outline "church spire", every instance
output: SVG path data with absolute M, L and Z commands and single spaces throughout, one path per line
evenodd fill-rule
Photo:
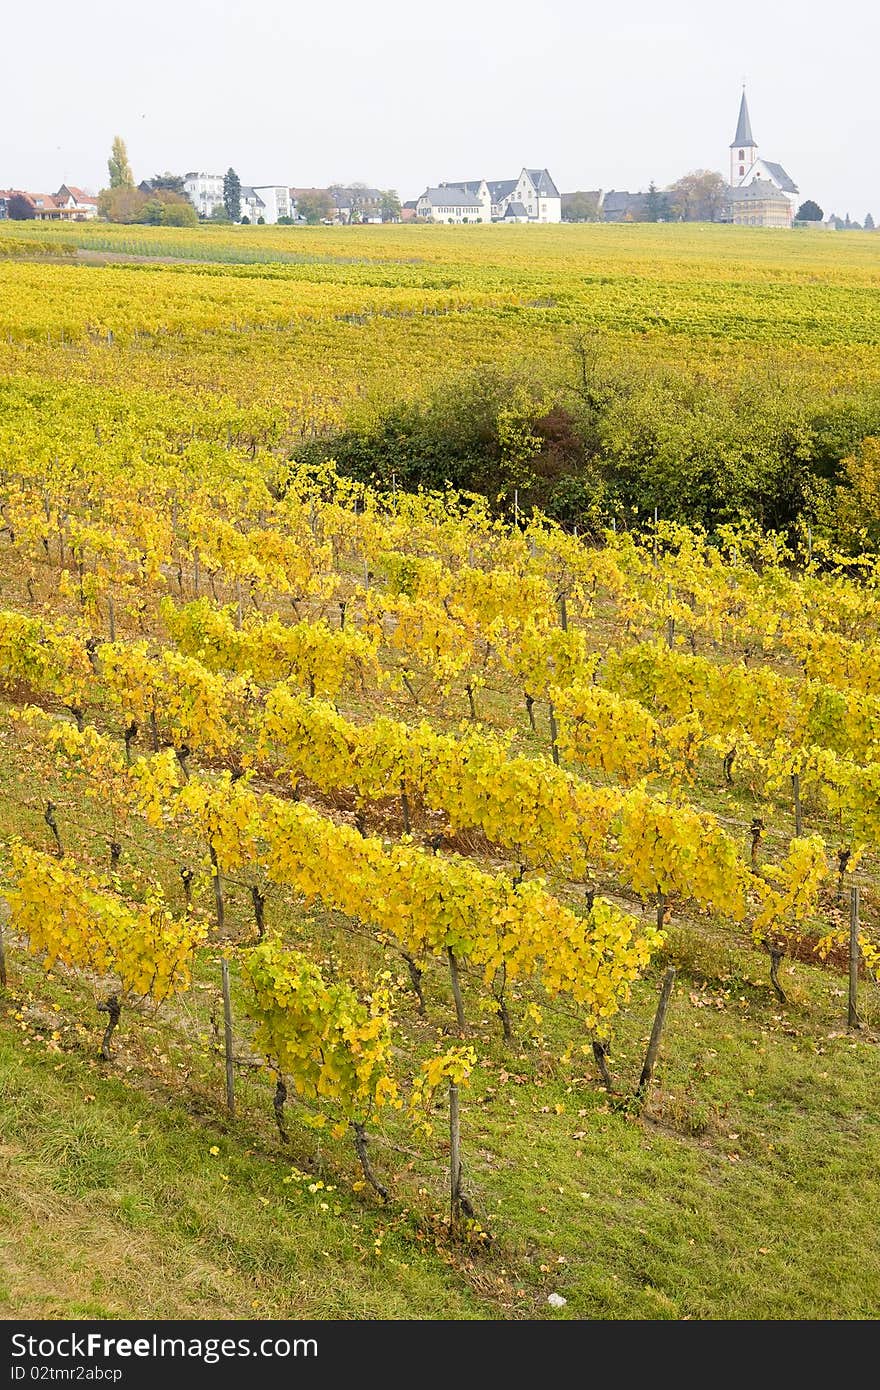
M 748 147 L 756 147 L 756 142 L 753 137 L 746 97 L 745 86 L 743 89 L 738 120 L 735 136 L 730 148 L 735 146 Z

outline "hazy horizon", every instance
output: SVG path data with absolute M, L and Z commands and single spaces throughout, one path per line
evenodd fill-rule
M 880 222 L 880 109 L 874 91 L 880 20 L 877 8 L 842 0 L 831 16 L 813 0 L 770 7 L 744 0 L 728 11 L 710 13 L 694 0 L 670 0 L 661 19 L 646 0 L 598 17 L 569 0 L 549 0 L 539 8 L 509 0 L 448 1 L 439 20 L 394 0 L 381 0 L 369 9 L 341 0 L 332 23 L 276 0 L 261 3 L 154 0 L 147 18 L 130 19 L 108 0 L 84 0 L 78 8 L 48 0 L 37 11 L 11 13 L 4 21 L 9 58 L 0 101 L 0 185 L 52 192 L 64 181 L 95 190 L 107 184 L 107 159 L 114 134 L 125 138 L 136 180 L 163 171 L 236 169 L 244 183 L 307 186 L 358 180 L 412 197 L 441 180 L 515 177 L 523 166 L 547 166 L 561 190 L 662 187 L 696 167 L 725 174 L 744 77 L 759 155 L 783 164 L 805 197 L 815 198 L 826 212 L 861 220 L 869 209 Z

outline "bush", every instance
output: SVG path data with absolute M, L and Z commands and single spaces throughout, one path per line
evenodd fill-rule
M 857 452 L 844 460 L 842 485 L 837 496 L 837 518 L 841 540 L 852 551 L 860 551 L 867 546 L 874 550 L 880 549 L 880 437 L 868 437 L 863 440 Z
M 240 225 L 250 225 L 250 221 L 249 216 L 245 215 L 240 218 Z
M 880 436 L 880 397 L 847 397 L 817 402 L 789 381 L 751 370 L 741 381 L 726 381 L 655 366 L 636 367 L 624 356 L 615 357 L 603 349 L 577 350 L 566 378 L 536 384 L 533 367 L 527 375 L 482 368 L 447 381 L 423 401 L 399 402 L 366 419 L 354 419 L 338 436 L 304 445 L 296 457 L 320 461 L 332 458 L 342 474 L 384 487 L 455 489 L 483 494 L 498 513 L 512 514 L 515 494 L 521 515 L 537 508 L 563 524 L 596 530 L 615 519 L 629 525 L 652 517 L 656 506 L 662 518 L 715 531 L 721 525 L 750 521 L 794 537 L 808 521 L 818 537 L 842 534 L 850 545 L 869 542 L 880 549 L 880 445 L 866 436 Z M 852 506 L 836 502 L 842 469 Z
M 162 225 L 173 227 L 194 227 L 198 225 L 198 217 L 194 207 L 188 200 L 183 203 L 166 203 L 163 208 Z

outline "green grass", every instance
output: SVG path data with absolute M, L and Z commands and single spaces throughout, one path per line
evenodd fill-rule
M 99 1032 L 93 991 L 69 976 L 50 976 L 13 948 L 10 992 L 0 1019 L 0 1239 L 3 1249 L 0 1311 L 6 1316 L 424 1318 L 871 1318 L 880 1303 L 880 1266 L 875 1217 L 880 1191 L 880 1121 L 876 1105 L 876 1033 L 846 1035 L 840 976 L 799 964 L 785 969 L 793 1003 L 783 1013 L 758 977 L 761 959 L 741 960 L 738 978 L 729 978 L 727 955 L 678 928 L 668 951 L 680 969 L 655 1086 L 642 1115 L 608 1100 L 579 1049 L 560 1061 L 571 1033 L 566 1020 L 547 1011 L 542 1031 L 505 1050 L 478 1006 L 474 981 L 466 990 L 483 1061 L 465 1098 L 463 1137 L 468 1189 L 493 1239 L 490 1248 L 448 1243 L 444 1224 L 443 1111 L 431 1142 L 415 1141 L 393 1126 L 373 1134 L 373 1161 L 395 1195 L 387 1209 L 353 1187 L 359 1174 L 348 1150 L 300 1126 L 290 1105 L 291 1152 L 283 1152 L 271 1123 L 268 1085 L 246 1068 L 239 1075 L 237 1121 L 224 1117 L 221 1058 L 205 1043 L 208 968 L 185 1013 L 124 1017 L 113 1064 L 95 1061 Z M 611 1062 L 620 1091 L 630 1091 L 638 1073 L 663 963 L 659 961 L 618 1030 Z M 450 1018 L 441 975 L 429 978 L 430 1025 L 411 1028 L 414 1045 L 424 1045 Z M 555 1290 L 569 1301 L 558 1314 L 545 1301 Z

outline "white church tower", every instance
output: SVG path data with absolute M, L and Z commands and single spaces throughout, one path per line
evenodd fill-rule
M 735 137 L 730 147 L 730 186 L 735 188 L 743 184 L 758 160 L 757 145 L 753 137 L 744 86 L 741 100 Z

